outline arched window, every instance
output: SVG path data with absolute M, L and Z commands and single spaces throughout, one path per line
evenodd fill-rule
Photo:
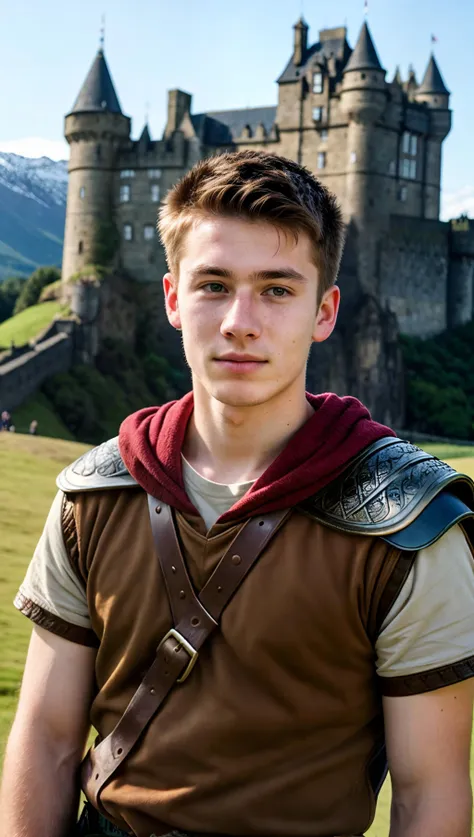
M 78 245 L 78 253 L 81 254 L 83 253 L 83 241 L 81 240 Z
M 80 199 L 83 200 L 85 196 L 85 187 L 83 186 L 81 186 L 79 192 Z

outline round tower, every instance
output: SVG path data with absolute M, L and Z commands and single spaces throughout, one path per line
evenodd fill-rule
M 98 238 L 112 218 L 113 194 L 113 171 L 118 147 L 130 137 L 130 119 L 123 115 L 113 84 L 103 52 L 102 47 L 97 54 L 71 112 L 65 117 L 65 136 L 70 146 L 69 177 L 62 272 L 64 282 L 84 266 L 95 262 Z
M 429 109 L 429 134 L 426 140 L 426 166 L 424 204 L 424 217 L 437 220 L 439 218 L 442 162 L 442 145 L 451 128 L 451 112 L 449 108 L 450 93 L 445 84 L 435 58 L 432 53 L 422 82 L 414 93 L 414 100 Z
M 341 109 L 348 121 L 346 194 L 345 209 L 348 219 L 353 219 L 363 225 L 365 221 L 377 216 L 376 200 L 378 191 L 377 168 L 377 150 L 375 125 L 385 109 L 387 101 L 387 93 L 385 81 L 385 71 L 380 62 L 366 22 L 365 21 L 354 50 L 345 68 L 341 90 Z

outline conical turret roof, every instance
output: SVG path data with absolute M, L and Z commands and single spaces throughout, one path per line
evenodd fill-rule
M 105 112 L 122 113 L 120 105 L 111 77 L 104 54 L 102 49 L 99 49 L 72 109 L 71 113 L 98 111 Z
M 400 67 L 397 65 L 393 79 L 392 84 L 397 84 L 401 86 L 403 83 L 403 79 L 402 79 Z
M 379 70 L 383 70 L 373 42 L 367 22 L 364 22 L 358 40 L 344 71 L 369 70 L 374 69 Z
M 449 91 L 445 84 L 439 69 L 434 55 L 432 54 L 422 82 L 416 93 L 449 95 Z
M 148 123 L 146 123 L 141 134 L 139 142 L 142 144 L 148 144 L 151 142 L 151 138 L 149 130 Z

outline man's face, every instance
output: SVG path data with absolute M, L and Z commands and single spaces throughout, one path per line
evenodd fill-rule
M 168 273 L 164 279 L 164 285 L 168 318 L 174 327 L 181 329 L 186 357 L 192 371 L 194 386 L 203 388 L 211 398 L 232 407 L 256 406 L 272 400 L 285 391 L 304 390 L 306 364 L 311 342 L 325 340 L 335 327 L 340 292 L 335 287 L 325 294 L 318 309 L 318 271 L 311 257 L 310 241 L 306 234 L 300 234 L 296 245 L 292 234 L 284 235 L 267 222 L 251 222 L 235 218 L 207 216 L 196 221 L 186 235 L 179 270 L 179 281 Z

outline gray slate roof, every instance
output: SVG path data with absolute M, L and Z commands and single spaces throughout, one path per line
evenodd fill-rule
M 445 84 L 433 54 L 432 54 L 422 82 L 417 92 L 449 95 L 449 91 Z
M 295 66 L 292 56 L 284 70 L 277 80 L 278 83 L 294 82 L 303 75 L 308 64 L 314 60 L 317 64 L 319 58 L 322 64 L 331 57 L 334 57 L 345 64 L 351 53 L 350 47 L 345 38 L 333 38 L 316 43 L 308 49 L 301 65 Z
M 383 69 L 378 56 L 366 21 L 364 22 L 358 40 L 346 67 L 344 72 L 358 70 Z
M 238 110 L 211 112 L 191 116 L 195 131 L 204 144 L 213 146 L 231 144 L 240 137 L 245 127 L 249 125 L 253 134 L 259 124 L 263 124 L 269 134 L 276 118 L 276 106 L 250 108 Z
M 105 111 L 117 113 L 122 113 L 120 105 L 102 49 L 100 49 L 97 54 L 72 109 L 71 113 L 98 111 L 104 112 Z

